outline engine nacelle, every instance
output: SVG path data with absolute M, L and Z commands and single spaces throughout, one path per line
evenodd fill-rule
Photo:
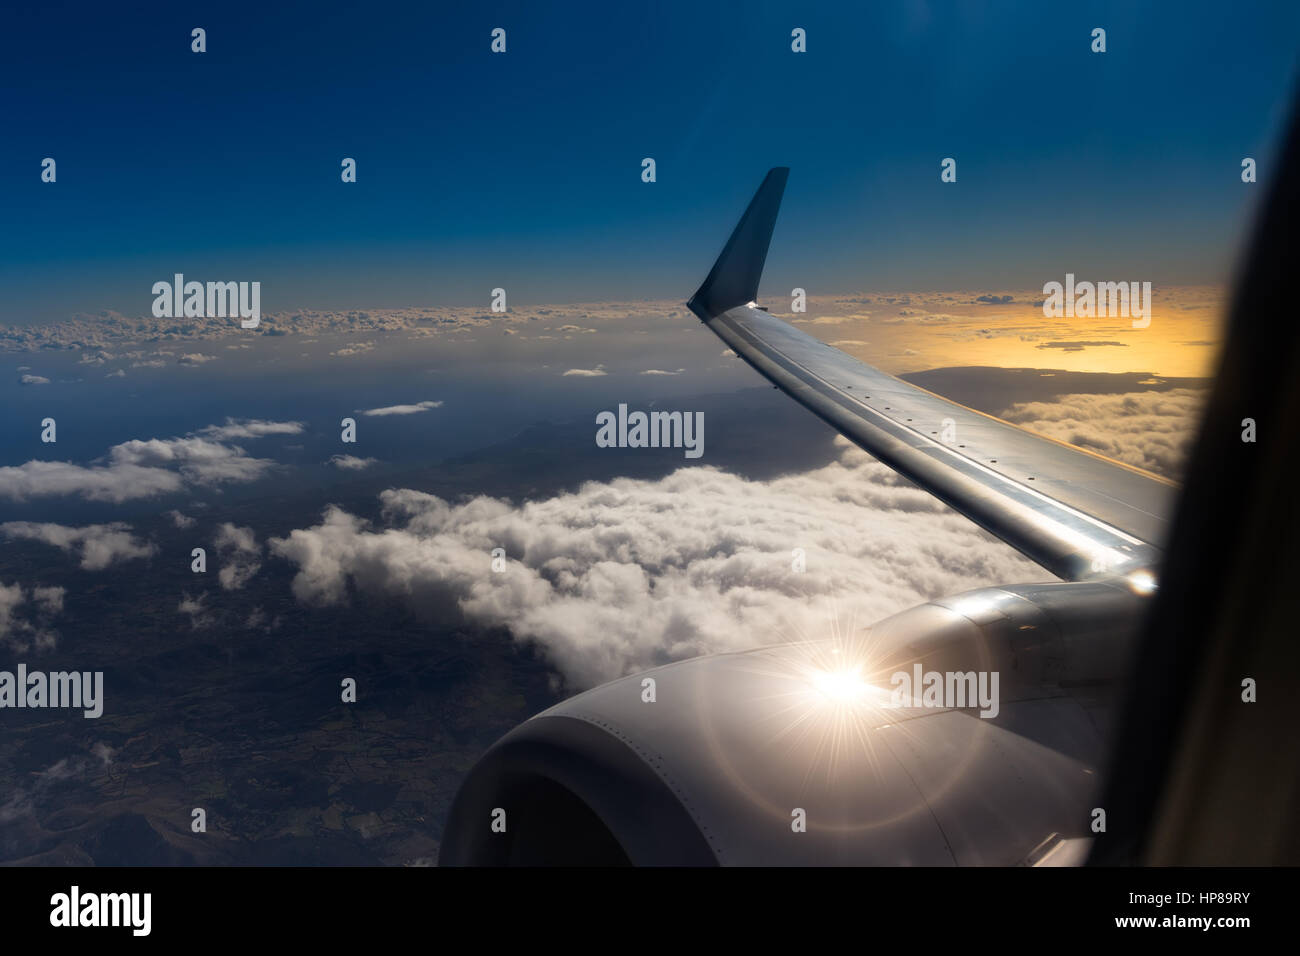
M 685 661 L 605 684 L 546 710 L 506 735 L 471 770 L 451 807 L 439 859 L 443 865 L 635 864 L 640 865 L 1002 865 L 1079 862 L 1091 832 L 1114 684 L 1122 672 L 1146 600 L 1126 579 L 982 589 L 921 605 L 883 620 L 849 640 L 788 644 Z

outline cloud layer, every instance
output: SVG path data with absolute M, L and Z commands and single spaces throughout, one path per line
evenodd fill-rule
M 1000 417 L 1039 433 L 1064 441 L 1172 479 L 1180 478 L 1194 439 L 1206 393 L 1200 390 L 1174 389 L 1165 392 L 1149 391 L 1120 394 L 1075 394 L 1061 396 L 1058 401 L 1018 403 L 1002 413 Z
M 183 438 L 132 440 L 113 446 L 105 457 L 89 465 L 33 459 L 21 465 L 0 467 L 0 498 L 22 501 L 33 498 L 79 495 L 88 500 L 116 503 L 180 491 L 186 486 L 255 481 L 276 466 L 274 460 L 251 458 L 242 447 L 228 443 L 228 439 L 301 433 L 302 423 L 257 421 L 239 422 L 228 419 L 226 424 L 209 426 Z
M 346 602 L 351 588 L 419 603 L 439 594 L 455 600 L 467 616 L 483 624 L 507 626 L 518 639 L 538 641 L 573 685 L 586 686 L 667 661 L 819 634 L 848 622 L 864 625 L 928 598 L 982 585 L 1052 578 L 1044 571 L 842 440 L 839 459 L 824 468 L 767 481 L 753 481 L 706 467 L 684 468 L 657 481 L 625 479 L 587 484 L 574 493 L 518 505 L 482 496 L 457 505 L 411 489 L 384 491 L 381 527 L 334 507 L 327 509 L 320 524 L 268 541 L 271 552 L 298 565 L 292 588 L 298 600 L 318 606 Z M 492 549 L 505 549 L 505 571 L 491 571 Z M 794 549 L 804 550 L 806 571 L 794 571 Z

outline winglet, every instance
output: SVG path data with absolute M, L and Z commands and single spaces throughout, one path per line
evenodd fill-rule
M 775 167 L 769 171 L 703 284 L 686 305 L 705 322 L 730 309 L 756 300 L 759 283 L 789 171 L 788 167 Z

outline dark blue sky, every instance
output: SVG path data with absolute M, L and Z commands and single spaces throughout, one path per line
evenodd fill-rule
M 768 166 L 793 167 L 764 292 L 1034 287 L 1065 272 L 1168 283 L 1224 280 L 1255 196 L 1261 195 L 1294 80 L 1300 12 L 1297 2 L 789 3 L 697 3 L 263 4 L 8 5 L 0 17 L 0 278 L 5 288 L 0 323 L 62 317 L 75 311 L 149 312 L 151 283 L 180 271 L 195 279 L 262 280 L 263 309 L 485 304 L 492 286 L 506 286 L 513 305 L 619 297 L 689 297 Z M 1243 186 L 1238 164 L 1248 154 L 1260 160 L 1260 185 Z M 208 29 L 208 53 L 190 53 L 191 27 Z M 809 53 L 790 53 L 790 29 L 807 29 Z M 358 183 L 339 182 L 342 157 L 358 159 Z M 508 30 L 508 53 L 489 53 L 489 31 Z M 957 158 L 958 183 L 940 183 L 939 161 Z M 1090 53 L 1090 30 L 1108 29 L 1108 53 Z M 39 182 L 42 157 L 58 160 L 58 183 Z M 658 160 L 658 183 L 640 182 L 642 157 Z

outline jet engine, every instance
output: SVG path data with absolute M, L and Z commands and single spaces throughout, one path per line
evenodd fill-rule
M 1122 674 L 1152 581 L 1141 573 L 1122 578 L 979 589 L 909 609 L 845 639 L 786 644 L 689 660 L 613 681 L 565 701 L 533 717 L 494 744 L 467 776 L 451 808 L 440 854 L 442 865 L 1040 865 L 1081 863 L 1104 809 L 1096 806 L 1116 674 Z

